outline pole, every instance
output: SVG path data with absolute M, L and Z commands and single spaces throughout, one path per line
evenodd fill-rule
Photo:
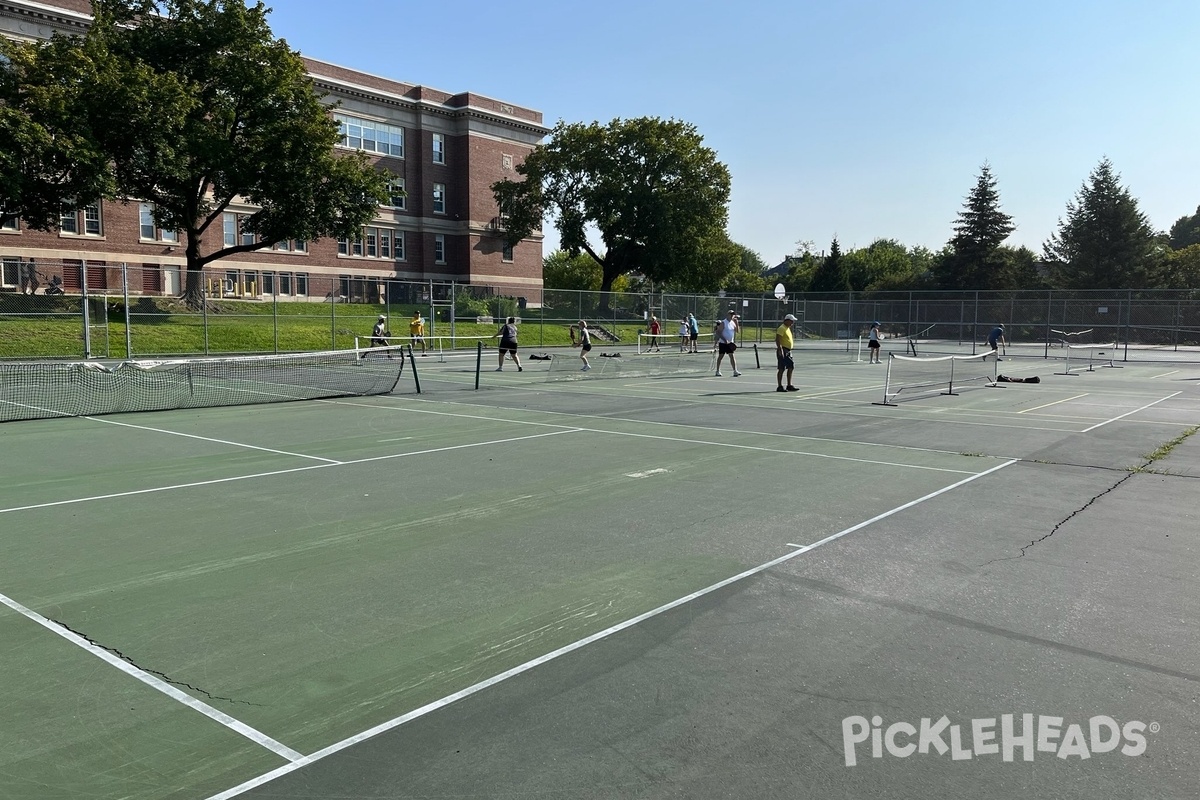
M 132 359 L 133 355 L 131 339 L 131 321 L 129 303 L 128 272 L 127 264 L 123 261 L 121 265 L 122 272 L 123 290 L 125 329 L 126 359 Z
M 421 394 L 422 392 L 417 367 L 414 356 L 412 344 L 411 343 L 407 345 L 407 353 L 414 379 L 415 386 L 417 394 Z
M 477 357 L 474 388 L 477 391 L 479 387 L 482 358 L 483 343 L 480 340 L 477 344 Z
M 84 356 L 86 360 L 92 358 L 90 328 L 89 307 L 87 277 L 87 263 L 84 259 L 81 263 L 81 285 L 83 337 L 84 347 Z

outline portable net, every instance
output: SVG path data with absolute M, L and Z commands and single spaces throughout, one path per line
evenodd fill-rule
M 592 369 L 583 372 L 578 351 L 554 355 L 546 372 L 546 381 L 567 381 L 585 379 L 622 378 L 645 378 L 679 376 L 699 376 L 708 374 L 714 369 L 716 354 L 712 350 L 694 353 L 674 351 L 639 355 L 627 349 L 595 346 L 587 356 Z
M 125 361 L 112 366 L 94 362 L 0 362 L 0 421 L 236 405 L 384 394 L 394 390 L 403 371 L 404 355 L 399 347 L 297 354 L 149 361 Z
M 996 386 L 997 358 L 989 353 L 973 355 L 951 355 L 932 357 L 917 357 L 894 354 L 889 354 L 882 405 L 895 405 L 899 396 L 914 397 L 925 394 L 937 393 L 945 395 L 956 395 L 958 389 L 970 384 Z
M 1114 361 L 1117 350 L 1116 341 L 1105 344 L 1070 344 L 1066 346 L 1063 372 L 1056 374 L 1071 375 L 1078 371 L 1094 371 L 1097 366 L 1111 368 L 1117 367 Z
M 637 334 L 637 354 L 660 353 L 666 354 L 683 352 L 691 349 L 690 336 L 682 336 L 678 331 L 666 332 L 655 335 L 644 333 Z M 714 334 L 702 332 L 697 335 L 696 346 L 697 350 L 710 351 L 716 348 Z

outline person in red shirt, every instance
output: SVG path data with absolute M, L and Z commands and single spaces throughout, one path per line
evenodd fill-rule
M 661 326 L 657 317 L 652 315 L 649 328 L 649 332 L 651 336 L 647 352 L 656 351 L 661 352 L 658 338 L 661 332 Z

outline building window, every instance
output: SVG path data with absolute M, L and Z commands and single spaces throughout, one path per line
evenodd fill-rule
M 237 242 L 237 226 L 238 228 L 237 214 L 227 212 L 223 214 L 223 246 L 230 247 L 236 246 Z
M 302 240 L 283 240 L 272 245 L 271 249 L 276 251 L 287 252 L 297 252 L 302 253 L 307 252 L 307 243 Z
M 0 211 L 0 230 L 11 231 L 19 231 L 19 218 L 15 215 L 8 215 Z
M 439 183 L 433 184 L 433 213 L 446 213 L 446 201 L 445 184 Z
M 434 133 L 432 136 L 432 161 L 436 164 L 445 164 L 445 138 L 444 134 Z
M 100 206 L 98 202 L 81 209 L 63 212 L 60 222 L 60 232 L 74 235 L 93 236 L 102 236 L 101 211 Z
M 434 259 L 437 264 L 445 264 L 445 237 L 441 234 L 436 234 L 434 240 Z
M 503 247 L 502 252 L 502 262 L 513 262 L 514 258 L 514 247 L 511 245 L 506 243 Z
M 176 231 L 160 228 L 156 225 L 153 214 L 154 210 L 154 205 L 150 203 L 139 203 L 140 238 L 144 241 L 156 241 L 172 243 L 178 243 L 178 235 Z
M 363 229 L 362 238 L 353 240 L 339 239 L 338 244 L 338 255 L 389 260 L 403 258 L 403 232 L 387 228 L 371 226 Z
M 2 261 L 2 277 L 0 277 L 0 286 L 7 288 L 17 288 L 20 274 L 20 261 L 15 258 L 4 257 Z
M 295 273 L 295 292 L 297 296 L 308 296 L 308 277 L 307 273 Z
M 394 178 L 389 182 L 388 187 L 390 197 L 389 202 L 389 206 L 400 210 L 406 209 L 405 178 Z
M 276 273 L 263 271 L 262 275 L 261 294 L 268 296 L 273 296 L 276 292 Z
M 338 124 L 340 138 L 338 144 L 342 147 L 404 158 L 404 132 L 402 128 L 381 123 L 345 114 L 335 114 L 334 117 Z

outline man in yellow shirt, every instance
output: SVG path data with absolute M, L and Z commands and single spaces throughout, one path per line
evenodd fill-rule
M 777 361 L 778 365 L 777 374 L 777 392 L 800 391 L 792 383 L 794 364 L 791 353 L 794 344 L 792 327 L 797 318 L 793 315 L 788 313 L 784 318 L 782 324 L 777 328 L 775 337 Z M 783 382 L 785 370 L 787 377 L 786 388 Z
M 419 310 L 414 312 L 412 320 L 410 322 L 410 333 L 412 346 L 420 345 L 422 355 L 426 355 L 426 344 L 423 336 L 424 332 L 424 322 Z

